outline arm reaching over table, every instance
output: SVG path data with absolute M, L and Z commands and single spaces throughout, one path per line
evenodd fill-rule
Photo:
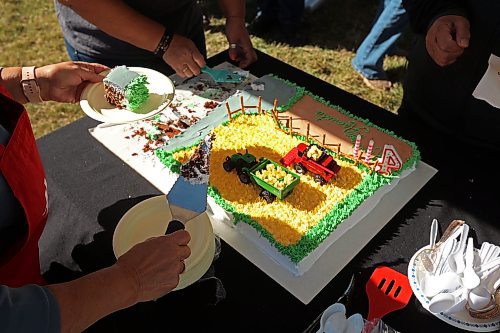
M 33 78 L 39 90 L 39 95 L 34 97 L 41 97 L 37 102 L 46 101 L 53 101 L 69 103 L 75 103 L 79 101 L 81 93 L 87 84 L 101 82 L 104 77 L 98 74 L 110 68 L 103 65 L 93 63 L 77 62 L 70 61 L 41 67 L 34 68 L 33 73 Z M 22 104 L 29 102 L 28 97 L 21 83 L 23 69 L 20 67 L 4 68 L 0 74 L 0 84 L 4 85 L 16 101 Z
M 229 56 L 231 60 L 236 61 L 241 68 L 245 68 L 257 60 L 257 56 L 249 36 L 245 23 L 245 1 L 223 0 L 218 0 L 226 18 L 226 36 L 230 46 L 229 51 Z
M 59 304 L 61 316 L 61 332 L 81 332 L 97 320 L 113 312 L 141 302 L 156 299 L 166 294 L 176 287 L 179 281 L 179 275 L 184 269 L 183 260 L 190 256 L 190 250 L 187 245 L 191 236 L 183 230 L 168 235 L 150 239 L 133 247 L 129 252 L 120 257 L 115 265 L 67 283 L 47 286 L 57 299 Z

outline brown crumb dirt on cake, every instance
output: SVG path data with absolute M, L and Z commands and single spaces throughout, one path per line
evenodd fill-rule
M 220 104 L 215 101 L 207 101 L 206 103 L 205 101 L 204 107 L 209 109 L 213 109 L 217 107 Z
M 134 130 L 131 136 L 124 137 L 128 139 L 131 137 L 133 138 L 139 136 L 145 138 L 147 141 L 141 150 L 144 152 L 152 152 L 159 147 L 165 144 L 164 137 L 172 138 L 177 135 L 190 126 L 199 120 L 199 117 L 193 116 L 189 117 L 185 115 L 181 115 L 177 120 L 168 120 L 165 122 L 152 122 L 151 125 L 156 128 L 159 132 L 152 136 L 144 127 Z
M 170 125 L 174 122 L 169 122 L 171 123 L 154 123 L 154 124 L 163 134 L 164 135 L 170 138 L 171 138 L 177 135 L 181 132 L 180 130 Z
M 210 149 L 211 143 L 213 139 L 213 136 L 210 136 L 206 138 L 205 137 L 204 141 L 197 146 L 189 159 L 189 161 L 181 166 L 181 174 L 184 178 L 189 179 L 199 179 L 203 176 L 208 177 L 209 173 Z
M 110 104 L 115 106 L 121 109 L 125 108 L 125 105 L 121 103 L 124 101 L 125 97 L 124 93 L 121 91 L 119 91 L 112 86 L 107 84 L 104 84 L 105 96 L 106 99 Z

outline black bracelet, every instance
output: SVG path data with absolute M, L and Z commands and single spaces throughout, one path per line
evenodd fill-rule
M 154 52 L 155 56 L 163 57 L 164 54 L 167 50 L 173 37 L 173 35 L 169 33 L 166 29 L 161 38 Z

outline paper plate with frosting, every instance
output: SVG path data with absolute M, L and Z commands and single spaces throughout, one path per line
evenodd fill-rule
M 116 259 L 126 252 L 135 245 L 149 238 L 164 235 L 167 225 L 172 218 L 172 216 L 164 195 L 160 195 L 143 201 L 131 208 L 120 220 L 115 230 L 113 237 L 113 249 Z M 185 261 L 185 270 L 180 276 L 180 280 L 178 286 L 173 290 L 180 290 L 190 285 L 200 279 L 206 272 L 212 263 L 215 251 L 215 239 L 211 223 L 206 213 L 204 213 L 186 223 L 186 230 L 190 233 L 191 239 L 188 245 L 191 250 L 191 255 Z
M 136 121 L 149 118 L 160 112 L 168 106 L 174 98 L 175 88 L 173 82 L 166 76 L 161 73 L 151 69 L 139 67 L 130 67 L 129 70 L 141 75 L 145 75 L 147 79 L 146 86 L 149 92 L 148 99 L 133 111 L 123 107 L 121 108 L 109 103 L 105 96 L 105 88 L 103 82 L 96 83 L 88 85 L 83 91 L 81 96 L 80 105 L 83 111 L 90 117 L 96 120 L 106 123 L 124 123 Z M 106 76 L 111 71 L 105 71 L 100 74 Z

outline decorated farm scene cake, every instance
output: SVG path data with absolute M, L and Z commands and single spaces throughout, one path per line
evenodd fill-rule
M 414 144 L 347 111 L 293 83 L 272 75 L 267 75 L 260 78 L 248 77 L 239 84 L 217 84 L 203 76 L 176 87 L 176 98 L 165 111 L 149 120 L 93 132 L 94 136 L 166 194 L 175 180 L 182 164 L 188 161 L 198 143 L 208 134 L 213 134 L 210 164 L 208 211 L 213 223 L 227 226 L 251 242 L 255 248 L 292 276 L 299 277 L 307 273 L 328 249 L 366 217 L 398 183 L 414 171 L 420 158 L 420 153 Z M 116 144 L 118 134 L 125 138 L 120 146 Z
M 214 137 L 211 155 L 209 201 L 213 210 L 221 209 L 228 215 L 220 219 L 236 228 L 275 260 L 296 275 L 304 274 L 336 238 L 359 221 L 398 180 L 412 171 L 420 155 L 415 145 L 343 110 L 291 83 L 272 76 L 265 76 L 231 97 L 185 131 L 169 140 L 154 152 L 162 163 L 175 172 L 188 159 L 199 140 L 210 131 Z M 276 99 L 267 96 L 279 96 L 283 102 Z M 359 214 L 352 214 L 361 207 Z
M 121 109 L 127 109 L 131 111 L 135 111 L 148 100 L 149 92 L 147 86 L 148 83 L 146 75 L 129 70 L 127 67 L 122 65 L 113 68 L 103 80 L 106 100 L 111 104 Z

